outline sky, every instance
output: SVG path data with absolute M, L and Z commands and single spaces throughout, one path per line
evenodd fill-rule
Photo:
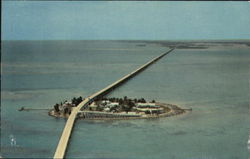
M 175 1 L 91 1 L 2 1 L 2 39 L 5 40 L 186 40 L 209 39 L 250 39 L 250 3 L 246 1 L 237 2 L 223 1 L 222 2 L 214 1 L 201 2 Z

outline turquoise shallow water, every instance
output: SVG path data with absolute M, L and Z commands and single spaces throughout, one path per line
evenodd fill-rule
M 132 97 L 143 97 L 149 100 L 154 99 L 158 101 L 175 104 L 187 108 L 193 108 L 192 112 L 180 116 L 150 120 L 102 121 L 97 122 L 81 120 L 76 122 L 67 153 L 67 158 L 112 159 L 116 158 L 129 159 L 160 159 L 164 158 L 177 159 L 241 159 L 250 157 L 250 151 L 247 147 L 247 143 L 250 133 L 249 102 L 250 48 L 246 46 L 225 46 L 221 44 L 207 49 L 177 49 L 110 94 L 110 96 L 121 97 L 125 96 Z M 22 106 L 33 108 L 47 108 L 57 102 L 77 96 L 88 96 L 126 74 L 152 58 L 168 50 L 166 46 L 157 43 L 106 41 L 9 41 L 3 43 L 2 68 L 1 114 L 1 156 L 9 158 L 47 158 L 52 157 L 65 123 L 65 119 L 56 119 L 48 116 L 46 111 L 20 112 L 16 110 Z M 16 140 L 16 145 L 11 145 L 11 138 Z

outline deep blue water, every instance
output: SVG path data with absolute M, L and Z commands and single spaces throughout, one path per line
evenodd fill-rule
M 210 48 L 198 49 L 177 49 L 110 94 L 110 96 L 120 97 L 127 96 L 133 98 L 143 97 L 149 100 L 155 99 L 160 102 L 173 103 L 185 108 L 193 108 L 192 112 L 180 116 L 150 120 L 102 121 L 97 122 L 81 120 L 76 122 L 67 153 L 67 158 L 114 159 L 160 159 L 164 158 L 177 159 L 245 159 L 250 157 L 247 143 L 250 133 L 249 99 L 250 95 L 250 47 L 238 44 L 226 45 L 222 43 L 217 45 L 209 44 Z M 49 108 L 57 102 L 77 96 L 88 96 L 104 87 L 158 55 L 169 50 L 168 46 L 153 42 L 99 41 L 3 41 L 2 48 L 1 119 L 1 156 L 8 158 L 48 158 L 53 156 L 65 122 L 65 119 L 58 119 L 48 116 L 46 111 L 40 111 L 20 112 L 16 110 L 22 106 L 33 108 Z M 16 144 L 11 143 L 11 139 L 15 139 Z

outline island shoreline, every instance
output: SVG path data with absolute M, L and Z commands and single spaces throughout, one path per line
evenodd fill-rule
M 111 117 L 113 118 L 105 117 L 94 117 L 92 118 L 78 117 L 78 119 L 85 120 L 99 120 L 97 121 L 104 120 L 129 120 L 146 119 L 152 119 L 168 117 L 180 115 L 186 112 L 188 110 L 184 109 L 183 109 L 178 106 L 173 104 L 163 103 L 156 103 L 160 106 L 165 108 L 166 109 L 170 109 L 170 110 L 164 113 L 160 114 L 153 114 L 145 116 L 137 117 Z M 55 113 L 53 109 L 51 109 L 50 111 L 49 109 L 48 115 L 57 118 L 68 118 L 69 114 L 63 115 L 64 114 L 59 114 Z M 95 112 L 99 112 L 97 111 L 92 111 Z M 192 110 L 191 108 L 190 110 Z

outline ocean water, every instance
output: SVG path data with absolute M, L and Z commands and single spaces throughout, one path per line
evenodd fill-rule
M 154 99 L 161 102 L 176 104 L 184 108 L 192 108 L 193 111 L 178 116 L 166 118 L 145 120 L 94 121 L 78 120 L 75 124 L 66 156 L 68 158 L 105 159 L 160 159 L 164 158 L 171 159 L 249 159 L 250 151 L 248 143 L 250 132 L 250 114 L 249 110 L 250 88 L 250 46 L 239 42 L 233 43 L 204 43 L 205 48 L 185 48 L 177 49 L 111 93 L 109 96 L 120 97 L 127 96 L 133 98 L 143 97 L 149 100 Z M 17 110 L 22 106 L 29 108 L 49 108 L 58 102 L 78 96 L 88 96 L 123 76 L 158 55 L 169 50 L 167 42 L 127 41 L 3 41 L 2 46 L 1 117 L 1 151 L 0 155 L 6 158 L 49 158 L 53 156 L 66 120 L 49 117 L 46 110 L 23 112 Z

